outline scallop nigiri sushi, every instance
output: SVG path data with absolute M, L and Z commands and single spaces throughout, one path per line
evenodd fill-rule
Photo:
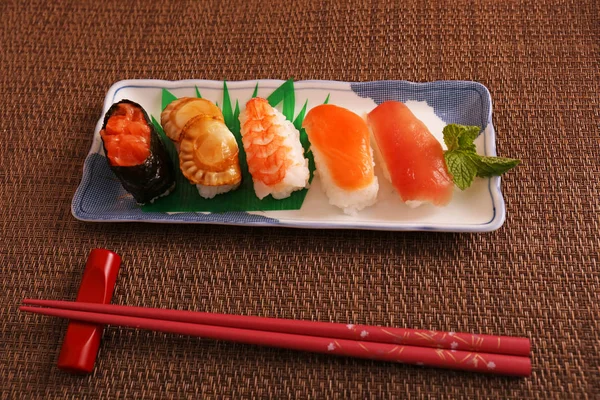
M 310 173 L 308 167 L 308 161 L 304 156 L 304 150 L 300 141 L 299 131 L 286 119 L 284 115 L 274 108 L 264 98 L 253 98 L 247 102 L 245 109 L 239 116 L 243 146 L 246 154 L 246 158 L 249 171 L 252 176 L 256 196 L 261 199 L 271 194 L 274 199 L 281 199 L 289 197 L 293 191 L 305 188 L 308 184 Z
M 161 115 L 161 124 L 167 136 L 174 141 L 179 152 L 180 169 L 189 182 L 195 185 L 201 197 L 208 198 L 236 189 L 241 184 L 241 171 L 239 163 L 239 149 L 235 138 L 233 134 L 224 123 L 222 114 L 218 107 L 208 100 L 197 98 L 180 98 L 167 106 Z
M 381 104 L 369 113 L 367 118 L 375 139 L 377 153 L 381 156 L 385 176 L 391 182 L 403 201 L 413 208 L 426 202 L 439 206 L 447 205 L 452 197 L 454 184 L 446 165 L 441 144 L 431 133 L 423 122 L 418 119 L 405 104 L 397 101 L 388 101 Z
M 352 215 L 376 202 L 379 186 L 377 178 L 374 173 L 374 166 L 373 153 L 370 143 L 370 133 L 366 122 L 358 115 L 344 108 L 328 104 L 324 104 L 311 109 L 304 119 L 303 126 L 306 130 L 314 157 L 316 167 L 322 187 L 329 199 L 329 203 L 343 209 L 345 213 Z

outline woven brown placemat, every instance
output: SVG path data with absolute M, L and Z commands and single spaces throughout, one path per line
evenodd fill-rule
M 26 2 L 0 1 L 0 128 L 0 207 L 2 215 L 0 249 L 0 398 L 158 398 L 179 397 L 348 398 L 421 397 L 444 398 L 593 398 L 600 395 L 600 276 L 599 253 L 600 83 L 600 15 L 597 1 L 457 1 L 450 5 L 418 0 L 366 2 L 362 4 L 307 2 L 281 5 L 249 0 L 238 6 L 226 2 Z M 173 80 L 189 78 L 241 80 L 259 78 L 360 81 L 390 79 L 421 81 L 452 79 L 480 81 L 492 93 L 499 154 L 521 158 L 525 162 L 502 180 L 508 213 L 505 226 L 490 234 L 445 234 L 338 231 L 328 232 L 207 226 L 82 223 L 71 217 L 70 206 L 108 86 L 121 79 L 152 78 Z M 94 374 L 82 377 L 68 375 L 55 368 L 66 321 L 20 313 L 16 310 L 23 297 L 74 299 L 87 254 L 93 247 L 106 247 L 124 256 L 114 296 L 114 303 L 244 314 L 526 336 L 532 339 L 533 375 L 527 379 L 511 379 L 269 349 L 110 327 L 106 329 Z

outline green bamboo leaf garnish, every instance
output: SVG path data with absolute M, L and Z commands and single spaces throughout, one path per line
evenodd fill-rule
M 300 112 L 296 118 L 293 123 L 296 129 L 300 130 L 306 113 L 307 108 L 308 100 L 306 100 Z
M 241 130 L 239 118 L 240 113 L 239 100 L 236 99 L 236 105 L 233 114 L 233 121 L 234 127 L 233 125 L 233 130 L 238 132 Z
M 330 98 L 330 94 L 328 94 L 323 104 L 328 104 Z
M 201 94 L 197 86 L 195 86 L 196 96 L 198 98 L 202 98 Z
M 446 164 L 455 184 L 462 190 L 470 187 L 475 177 L 484 177 L 499 176 L 520 164 L 520 160 L 500 157 L 482 156 L 476 153 L 476 148 L 474 141 L 479 134 L 480 130 L 479 126 L 466 126 L 455 124 L 450 124 L 443 128 L 444 141 L 448 149 L 444 153 Z
M 286 87 L 284 93 L 283 108 L 282 113 L 288 120 L 292 122 L 294 121 L 295 105 L 295 93 L 293 83 L 293 81 L 287 81 L 290 83 Z
M 270 95 L 267 98 L 267 100 L 272 107 L 274 107 L 281 103 L 284 99 L 286 91 L 289 90 L 290 85 L 291 85 L 293 91 L 293 80 L 289 79 L 291 80 L 286 81 L 279 87 Z
M 258 82 L 257 82 L 251 98 L 253 98 L 257 97 L 258 93 Z
M 234 130 L 234 120 L 233 113 L 230 96 L 229 91 L 227 87 L 226 81 L 224 81 L 223 92 L 223 103 L 222 110 L 225 123 L 230 130 Z
M 175 96 L 170 92 L 166 89 L 162 89 L 161 104 L 161 111 L 165 109 L 171 102 L 177 99 L 177 97 Z

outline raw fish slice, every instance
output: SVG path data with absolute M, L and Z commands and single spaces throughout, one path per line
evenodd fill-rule
M 146 138 L 132 135 L 106 135 L 104 138 L 104 145 L 108 155 L 109 161 L 111 165 L 124 167 L 140 165 L 147 159 L 150 153 L 150 137 Z
M 405 104 L 395 101 L 389 101 L 381 104 L 368 114 L 368 122 L 372 130 L 378 149 L 386 168 L 386 176 L 391 182 L 404 202 L 412 206 L 416 206 L 423 202 L 429 202 L 437 206 L 447 205 L 451 201 L 454 185 L 452 179 L 447 169 L 441 144 L 430 132 L 423 122 L 418 119 Z
M 377 199 L 378 181 L 374 174 L 374 164 L 371 146 L 369 129 L 364 120 L 356 114 L 344 108 L 329 104 L 318 106 L 310 110 L 304 119 L 303 126 L 306 130 L 314 157 L 316 167 L 323 188 L 329 199 L 329 203 L 343 209 L 345 213 L 353 214 L 362 209 L 375 203 Z
M 362 188 L 370 184 L 374 176 L 368 128 L 362 118 L 350 111 L 334 105 L 321 105 L 312 109 L 306 117 L 303 124 L 307 131 L 311 145 L 317 147 L 335 182 L 339 187 L 349 190 Z

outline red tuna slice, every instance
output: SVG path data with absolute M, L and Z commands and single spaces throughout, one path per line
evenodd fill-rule
M 418 201 L 429 202 L 437 206 L 447 205 L 451 201 L 454 183 L 447 169 L 441 144 L 430 132 L 424 123 L 418 119 L 405 104 L 395 101 L 389 101 L 381 104 L 368 114 L 368 122 L 372 130 L 381 155 L 389 173 L 393 185 L 399 194 L 403 201 Z

